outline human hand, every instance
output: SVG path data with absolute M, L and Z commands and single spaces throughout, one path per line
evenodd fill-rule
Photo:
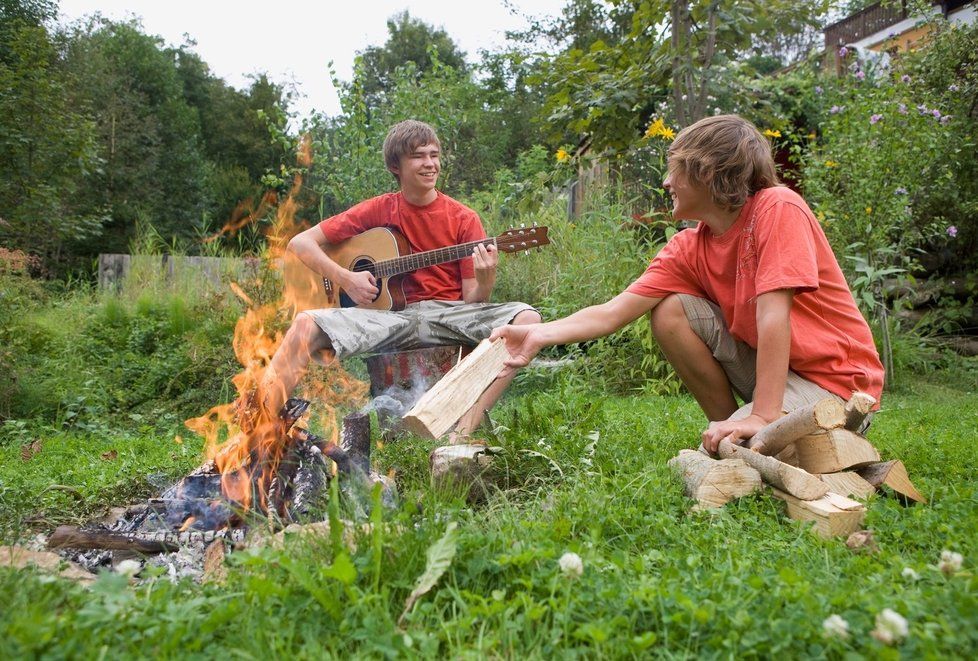
M 517 369 L 528 365 L 532 358 L 546 345 L 539 337 L 538 329 L 540 324 L 504 325 L 493 330 L 489 338 L 492 342 L 502 337 L 506 343 L 506 348 L 511 357 L 504 361 L 506 368 L 500 373 L 500 377 L 506 376 Z
M 472 253 L 475 276 L 480 285 L 486 285 L 493 284 L 495 280 L 496 270 L 498 263 L 498 250 L 496 246 L 492 244 L 485 245 L 481 243 L 476 245 Z
M 711 454 L 715 455 L 721 440 L 726 439 L 735 444 L 739 444 L 743 440 L 749 439 L 769 422 L 758 415 L 751 414 L 745 418 L 737 420 L 728 420 L 711 422 L 706 430 L 702 432 L 701 438 L 704 448 Z
M 368 271 L 347 271 L 344 280 L 341 284 L 343 291 L 358 305 L 368 304 L 376 299 L 380 291 L 377 285 L 375 277 Z

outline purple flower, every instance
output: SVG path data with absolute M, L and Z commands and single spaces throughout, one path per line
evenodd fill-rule
M 865 74 L 862 70 L 858 70 L 854 74 L 857 80 L 862 80 L 865 78 Z
M 905 74 L 903 76 L 902 74 L 901 79 L 900 79 L 902 83 L 910 83 L 911 79 L 909 75 Z
M 907 189 L 903 187 L 899 187 L 894 190 L 895 195 L 907 195 L 908 193 Z
M 832 114 L 836 114 L 842 112 L 844 109 L 844 107 L 836 105 L 834 105 L 830 108 L 829 113 Z
M 957 236 L 958 232 L 958 230 L 956 226 L 952 225 L 948 227 L 946 231 L 948 235 L 949 236 L 953 238 Z
M 930 113 L 930 110 L 924 104 L 920 104 L 916 107 L 920 114 L 924 115 Z
M 955 92 L 959 91 L 959 87 L 955 84 L 951 84 L 948 89 L 951 92 Z
M 906 115 L 908 111 L 906 105 L 902 103 L 900 103 L 898 107 L 898 112 L 901 114 Z
M 849 51 L 848 50 L 845 46 L 843 46 L 839 48 L 838 52 L 838 56 L 841 58 L 845 58 L 847 55 Z
M 815 93 L 821 95 L 823 92 L 823 88 L 820 86 L 816 86 L 814 89 Z
M 879 122 L 883 119 L 883 115 L 881 114 L 875 114 L 871 115 L 870 120 L 869 120 L 871 124 L 875 124 Z
M 939 119 L 941 118 L 941 114 L 939 110 L 934 108 L 931 112 L 931 113 L 935 119 Z
M 940 124 L 945 125 L 949 123 L 951 119 L 951 115 L 945 115 L 940 118 Z

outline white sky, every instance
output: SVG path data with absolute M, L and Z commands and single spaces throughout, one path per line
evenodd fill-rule
M 194 49 L 216 75 L 240 90 L 249 86 L 248 75 L 263 72 L 276 82 L 294 81 L 301 96 L 293 104 L 300 117 L 314 110 L 334 115 L 340 111 L 337 94 L 330 81 L 327 66 L 331 59 L 340 80 L 350 80 L 355 52 L 372 45 L 381 46 L 387 39 L 386 19 L 403 10 L 433 26 L 443 28 L 472 63 L 479 59 L 479 49 L 496 50 L 505 43 L 504 31 L 526 27 L 523 15 L 540 16 L 557 15 L 566 0 L 511 0 L 521 15 L 513 15 L 503 4 L 503 0 L 433 0 L 408 4 L 406 0 L 354 0 L 347 2 L 294 0 L 271 4 L 252 0 L 60 0 L 61 21 L 66 24 L 98 12 L 113 20 L 139 18 L 145 33 L 161 36 L 168 45 L 179 46 L 185 42 L 185 34 L 198 43 Z

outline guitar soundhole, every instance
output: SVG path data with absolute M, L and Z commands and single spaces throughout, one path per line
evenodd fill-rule
M 350 268 L 353 271 L 369 270 L 373 265 L 373 261 L 366 258 L 362 258 L 353 262 Z M 356 304 L 351 297 L 341 290 L 340 297 L 340 307 L 356 307 Z M 379 291 L 377 295 L 372 301 L 376 301 L 380 296 L 380 292 L 383 288 L 383 279 L 377 277 L 376 282 Z

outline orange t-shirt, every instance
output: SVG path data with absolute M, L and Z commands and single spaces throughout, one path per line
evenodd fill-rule
M 406 201 L 401 192 L 386 194 L 366 200 L 343 212 L 321 222 L 319 226 L 329 243 L 338 243 L 371 228 L 380 227 L 393 228 L 405 237 L 412 252 L 421 252 L 460 244 L 485 238 L 486 234 L 477 213 L 439 191 L 434 202 L 424 206 L 416 206 Z M 474 278 L 474 269 L 471 256 L 461 260 L 425 267 L 404 276 L 403 289 L 407 303 L 429 300 L 462 300 L 461 282 L 463 278 Z
M 880 400 L 884 374 L 870 329 L 858 309 L 841 270 L 822 229 L 804 200 L 787 187 L 766 188 L 747 200 L 733 226 L 720 236 L 714 236 L 705 222 L 676 234 L 652 261 L 646 271 L 626 291 L 646 297 L 661 298 L 674 293 L 684 293 L 709 299 L 718 305 L 733 336 L 757 348 L 756 296 L 779 289 L 794 289 L 795 294 L 790 316 L 791 338 L 789 367 L 800 375 L 846 400 L 855 390 L 865 392 Z

